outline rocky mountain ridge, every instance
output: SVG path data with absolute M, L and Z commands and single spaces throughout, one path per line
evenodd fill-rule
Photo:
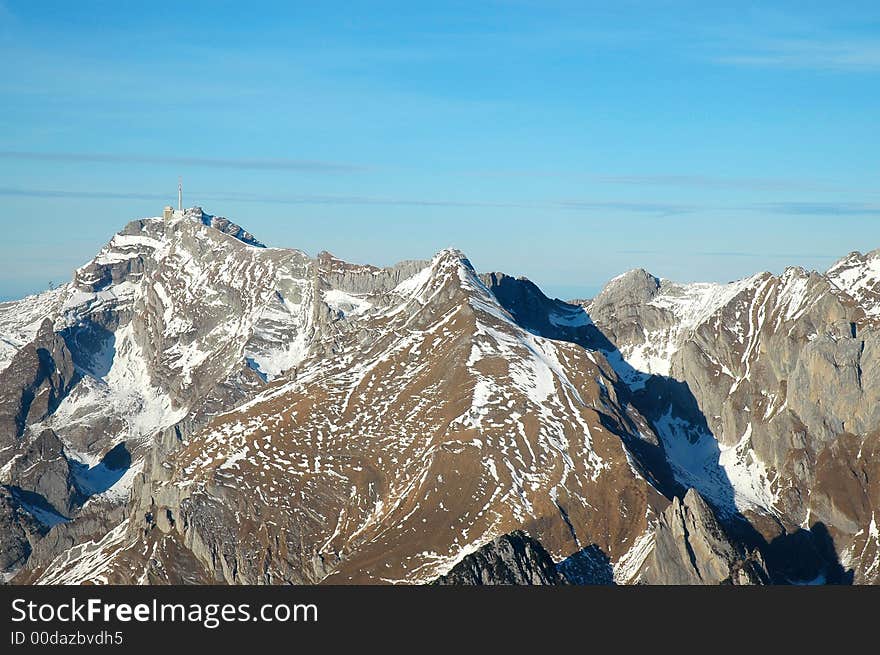
M 519 565 L 551 559 L 559 576 L 541 575 L 542 583 L 746 584 L 880 581 L 877 341 L 880 299 L 880 253 L 850 254 L 824 274 L 792 268 L 777 276 L 766 273 L 729 284 L 676 284 L 637 269 L 612 280 L 595 299 L 575 304 L 549 299 L 531 282 L 498 273 L 479 274 L 458 250 L 388 268 L 351 264 L 323 252 L 313 259 L 298 250 L 267 248 L 240 226 L 194 208 L 170 220 L 144 219 L 130 223 L 65 285 L 25 301 L 0 304 L 0 481 L 3 491 L 0 570 L 13 583 L 317 583 L 538 582 Z

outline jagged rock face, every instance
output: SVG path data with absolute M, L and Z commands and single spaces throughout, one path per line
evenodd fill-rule
M 726 285 L 680 285 L 664 280 L 643 284 L 644 272 L 633 272 L 611 284 L 584 308 L 608 340 L 609 360 L 634 391 L 634 403 L 651 421 L 680 484 L 696 488 L 727 516 L 744 514 L 760 534 L 756 543 L 778 539 L 801 530 L 830 535 L 835 554 L 848 558 L 857 582 L 878 582 L 876 530 L 871 530 L 880 497 L 868 497 L 870 485 L 861 486 L 854 504 L 843 490 L 845 479 L 866 475 L 865 465 L 842 444 L 869 443 L 880 421 L 880 363 L 877 326 L 880 252 L 850 255 L 823 274 L 792 268 L 779 277 L 765 273 Z M 830 474 L 831 452 L 845 453 L 840 467 Z M 826 573 L 812 571 L 810 579 Z
M 13 492 L 8 488 L 0 486 L 0 538 L 0 584 L 12 578 L 26 562 L 32 550 L 32 544 L 38 541 L 45 529 L 33 515 L 22 509 Z
M 549 338 L 588 345 L 592 334 L 590 317 L 580 307 L 566 303 L 557 299 L 553 300 L 546 297 L 535 284 L 524 278 L 514 278 L 501 273 L 480 274 L 480 279 L 492 293 L 498 302 L 514 319 L 518 324 L 528 330 Z
M 653 548 L 638 576 L 638 582 L 648 584 L 687 585 L 702 585 L 725 584 L 743 585 L 764 584 L 770 580 L 760 554 L 756 551 L 747 555 L 733 544 L 720 525 L 710 507 L 695 490 L 690 489 L 682 500 L 676 497 L 660 517 L 653 536 Z
M 191 209 L 187 210 L 186 214 L 201 221 L 203 225 L 209 226 L 242 242 L 252 246 L 263 248 L 266 246 L 259 241 L 248 231 L 224 217 L 214 216 L 208 214 L 203 211 L 201 207 L 196 207 Z
M 64 520 L 80 499 L 62 443 L 51 429 L 39 429 L 28 435 L 29 427 L 38 424 L 54 412 L 78 379 L 71 356 L 62 337 L 54 332 L 52 322 L 47 318 L 41 322 L 33 340 L 15 353 L 7 367 L 0 372 L 0 482 L 2 486 L 2 508 L 0 512 L 0 532 L 5 533 L 0 543 L 0 572 L 4 579 L 23 565 L 33 546 L 49 528 Z
M 14 357 L 23 347 L 32 342 L 46 319 L 54 320 L 62 301 L 61 299 L 68 290 L 68 285 L 61 285 L 55 289 L 20 300 L 0 303 L 0 363 L 0 371 L 6 370 Z
M 557 571 L 555 563 L 540 543 L 520 530 L 497 538 L 466 557 L 452 568 L 449 573 L 437 579 L 433 584 L 442 585 L 559 585 L 566 584 L 565 578 Z
M 20 449 L 16 457 L 11 460 L 6 468 L 8 483 L 22 490 L 38 495 L 48 503 L 50 509 L 61 516 L 68 516 L 74 509 L 80 498 L 80 494 L 75 485 L 70 463 L 66 457 L 62 443 L 51 429 L 46 429 Z
M 387 268 L 350 264 L 323 252 L 313 259 L 297 250 L 266 248 L 242 227 L 194 208 L 167 220 L 145 219 L 130 223 L 65 286 L 0 308 L 0 408 L 0 481 L 7 499 L 0 517 L 5 578 L 19 570 L 15 582 L 244 583 L 421 583 L 438 579 L 488 543 L 495 555 L 512 544 L 494 539 L 521 530 L 536 537 L 566 581 L 577 584 L 766 582 L 759 546 L 773 581 L 880 581 L 877 342 L 880 253 L 850 255 L 824 275 L 791 268 L 779 277 L 764 273 L 729 285 L 678 285 L 640 270 L 615 278 L 596 299 L 576 305 L 549 299 L 532 282 L 495 273 L 480 276 L 457 250 Z
M 825 543 L 826 548 L 836 547 L 841 566 L 825 576 L 828 582 L 845 582 L 855 577 L 855 582 L 876 584 L 880 579 L 880 495 L 880 432 L 875 431 L 863 436 L 842 434 L 818 453 L 815 466 L 815 481 L 810 494 L 810 512 L 828 526 L 833 526 L 836 532 L 829 535 L 833 541 Z M 843 535 L 852 535 L 850 540 Z
M 73 282 L 34 298 L 0 305 L 0 376 L 0 442 L 0 465 L 17 460 L 0 471 L 0 482 L 20 486 L 65 515 L 88 498 L 124 503 L 146 456 L 155 459 L 163 453 L 154 447 L 153 437 L 177 424 L 179 433 L 195 430 L 211 416 L 251 397 L 270 379 L 295 374 L 297 364 L 319 340 L 332 352 L 333 336 L 363 289 L 393 287 L 412 264 L 388 271 L 339 263 L 334 268 L 349 268 L 339 277 L 336 270 L 295 250 L 267 249 L 239 226 L 196 209 L 170 220 L 146 219 L 130 222 L 92 261 L 75 272 Z M 64 448 L 31 470 L 31 480 L 19 480 L 19 473 L 43 446 L 40 435 L 47 429 L 56 434 Z M 121 468 L 103 460 L 121 444 L 132 458 Z M 355 295 L 339 291 L 336 277 L 357 287 Z M 74 481 L 66 503 L 60 491 L 62 478 Z
M 506 527 L 537 526 L 562 557 L 581 548 L 581 540 L 598 541 L 610 552 L 622 549 L 664 499 L 633 471 L 620 436 L 608 428 L 638 421 L 616 405 L 614 371 L 579 348 L 534 341 L 494 300 L 459 253 L 448 253 L 434 262 L 406 262 L 389 269 L 347 264 L 325 253 L 312 261 L 298 251 L 258 248 L 209 226 L 199 211 L 168 221 L 147 219 L 130 223 L 61 293 L 53 292 L 50 309 L 82 379 L 53 413 L 31 428 L 24 442 L 34 444 L 39 430 L 54 429 L 67 449 L 68 470 L 86 502 L 72 522 L 56 526 L 33 560 L 48 579 L 68 565 L 82 573 L 88 543 L 127 553 L 126 543 L 142 555 L 144 539 L 161 553 L 188 549 L 208 579 L 236 582 L 318 581 L 329 575 L 377 581 L 396 575 L 403 581 L 427 580 L 476 541 L 491 539 Z M 347 411 L 351 422 L 334 439 L 321 433 L 339 418 L 332 402 L 312 413 L 310 430 L 274 433 L 275 444 L 249 430 L 241 435 L 246 449 L 253 438 L 285 454 L 270 497 L 262 487 L 263 473 L 235 452 L 241 446 L 217 435 L 237 429 L 238 413 L 221 413 L 238 404 L 269 420 L 263 428 L 293 420 L 298 412 L 310 412 L 319 396 L 347 403 L 359 391 Z M 442 532 L 435 553 L 418 548 L 418 538 L 378 539 L 392 523 L 404 532 L 405 507 L 411 516 L 437 512 L 460 530 Z M 102 526 L 89 507 L 123 501 L 132 482 L 134 514 L 96 540 Z M 409 491 L 442 488 L 435 505 L 414 513 Z M 380 578 L 373 559 L 386 547 L 397 550 L 395 565 Z M 216 452 L 197 477 L 186 481 L 187 459 Z M 124 470 L 107 462 L 121 444 L 134 458 Z M 155 579 L 203 577 L 168 564 Z M 352 502 L 350 489 L 338 491 L 341 475 L 364 493 Z M 388 413 L 387 425 L 372 425 L 368 407 Z M 424 383 L 438 401 L 431 412 L 419 391 Z M 411 385 L 395 390 L 397 377 L 413 374 Z M 580 488 L 592 488 L 593 505 L 583 500 Z M 561 413 L 558 419 L 541 404 L 548 400 Z M 579 489 L 574 495 L 562 484 L 571 478 Z M 621 515 L 621 506 L 635 521 L 606 519 Z M 476 516 L 468 501 L 487 505 Z M 295 499 L 310 499 L 304 515 Z M 285 499 L 278 503 L 277 488 L 287 487 Z M 341 516 L 335 532 L 327 516 Z M 312 466 L 292 466 L 294 457 Z M 609 483 L 616 493 L 599 493 Z
M 616 403 L 614 371 L 601 359 L 572 344 L 541 339 L 520 328 L 500 306 L 459 253 L 448 251 L 389 291 L 366 297 L 370 306 L 355 315 L 358 326 L 332 335 L 335 351 L 303 362 L 295 380 L 277 383 L 243 407 L 218 417 L 145 475 L 137 514 L 149 515 L 157 530 L 176 533 L 207 568 L 228 582 L 426 582 L 435 578 L 470 550 L 504 532 L 524 527 L 535 532 L 555 557 L 562 559 L 593 543 L 612 558 L 621 556 L 665 501 L 634 468 L 618 426 L 635 421 Z
M 28 425 L 41 421 L 54 411 L 75 382 L 75 374 L 71 355 L 61 337 L 55 334 L 51 320 L 45 319 L 41 325 L 33 342 L 26 345 L 13 357 L 8 367 L 0 372 L 0 444 L 3 448 L 0 458 L 0 464 L 5 464 L 12 457 L 15 443 L 23 434 Z
M 265 306 L 261 302 L 273 292 L 247 279 L 248 274 L 258 281 L 278 270 L 288 274 L 296 266 L 284 264 L 308 259 L 297 251 L 269 252 L 233 223 L 194 211 L 174 220 L 146 219 L 129 223 L 91 262 L 76 271 L 71 283 L 31 299 L 0 305 L 4 365 L 0 372 L 0 482 L 12 489 L 21 508 L 31 513 L 43 530 L 56 527 L 73 535 L 70 539 L 47 539 L 57 545 L 55 555 L 81 537 L 96 531 L 80 529 L 89 521 L 78 521 L 75 527 L 62 526 L 87 500 L 115 507 L 127 501 L 132 482 L 155 433 L 186 418 L 191 405 L 204 412 L 250 393 L 256 384 L 241 355 Z M 116 526 L 103 521 L 101 538 Z M 248 252 L 267 253 L 252 259 Z M 167 293 L 161 284 L 171 279 Z

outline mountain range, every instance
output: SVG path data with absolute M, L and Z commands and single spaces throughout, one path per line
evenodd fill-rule
M 566 301 L 549 298 L 531 281 L 496 272 L 479 273 L 461 251 L 445 249 L 428 261 L 406 261 L 385 269 L 263 244 L 237 224 L 193 208 L 165 218 L 129 222 L 68 284 L 0 307 L 0 576 L 10 584 L 840 584 L 880 584 L 880 251 L 848 254 L 824 273 L 793 267 L 732 282 L 679 284 L 637 269 L 612 279 L 594 299 Z

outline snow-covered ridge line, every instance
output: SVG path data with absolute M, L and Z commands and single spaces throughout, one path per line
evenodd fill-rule
M 413 548 L 395 573 L 379 571 L 373 579 L 426 582 L 510 527 L 547 525 L 552 557 L 568 557 L 611 523 L 628 535 L 604 545 L 621 582 L 636 578 L 653 543 L 646 522 L 659 514 L 667 489 L 629 439 L 638 438 L 666 458 L 676 478 L 727 511 L 774 511 L 784 494 L 772 456 L 754 454 L 765 440 L 760 423 L 782 422 L 793 412 L 777 379 L 756 391 L 768 333 L 793 333 L 799 347 L 817 336 L 823 319 L 811 312 L 817 298 L 831 305 L 845 292 L 818 274 L 791 267 L 778 277 L 765 273 L 727 284 L 679 284 L 645 274 L 640 280 L 626 273 L 609 283 L 613 326 L 635 317 L 614 340 L 632 338 L 607 356 L 629 390 L 624 389 L 598 353 L 609 328 L 586 301 L 583 309 L 548 303 L 539 294 L 507 295 L 511 288 L 479 276 L 461 251 L 446 248 L 428 261 L 383 268 L 347 263 L 324 253 L 312 258 L 297 250 L 257 247 L 202 215 L 138 221 L 119 234 L 61 290 L 37 297 L 71 347 L 81 379 L 52 415 L 29 429 L 54 428 L 68 453 L 85 466 L 74 475 L 100 506 L 125 502 L 152 444 L 172 439 L 175 424 L 186 434 L 180 449 L 168 454 L 169 492 L 212 494 L 216 484 L 227 490 L 218 505 L 241 496 L 236 512 L 262 504 L 265 534 L 284 539 L 283 524 L 296 513 L 298 529 L 315 530 L 317 551 L 328 568 L 308 573 L 317 576 L 348 564 L 335 556 L 394 544 L 391 534 L 424 530 L 430 540 L 454 524 L 453 541 Z M 697 367 L 696 391 L 719 385 L 722 396 L 741 396 L 738 407 L 706 410 L 709 422 L 749 414 L 749 422 L 695 434 L 696 419 L 661 409 L 654 414 L 636 402 L 651 373 L 685 377 Z M 873 259 L 861 257 L 832 271 L 863 305 L 871 301 Z M 90 563 L 73 577 L 103 579 L 114 576 L 86 548 L 62 567 Z M 101 464 L 108 448 L 125 443 L 134 459 L 124 472 Z M 859 314 L 848 301 L 832 309 L 842 342 L 849 339 L 848 321 Z M 15 352 L 32 325 L 15 317 L 3 344 Z M 104 543 L 109 558 L 135 540 L 141 525 Z M 529 323 L 520 308 L 535 298 L 542 323 Z M 0 305 L 0 335 L 4 331 L 5 305 Z

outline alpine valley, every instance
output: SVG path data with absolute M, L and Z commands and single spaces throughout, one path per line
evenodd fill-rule
M 132 221 L 65 285 L 0 307 L 0 574 L 10 584 L 763 584 L 880 583 L 880 251 L 849 254 L 824 273 L 793 268 L 723 284 L 679 284 L 636 269 L 611 280 L 594 299 L 568 302 L 548 298 L 527 279 L 480 272 L 456 249 L 384 269 L 265 245 L 233 222 L 193 208 L 167 217 Z

